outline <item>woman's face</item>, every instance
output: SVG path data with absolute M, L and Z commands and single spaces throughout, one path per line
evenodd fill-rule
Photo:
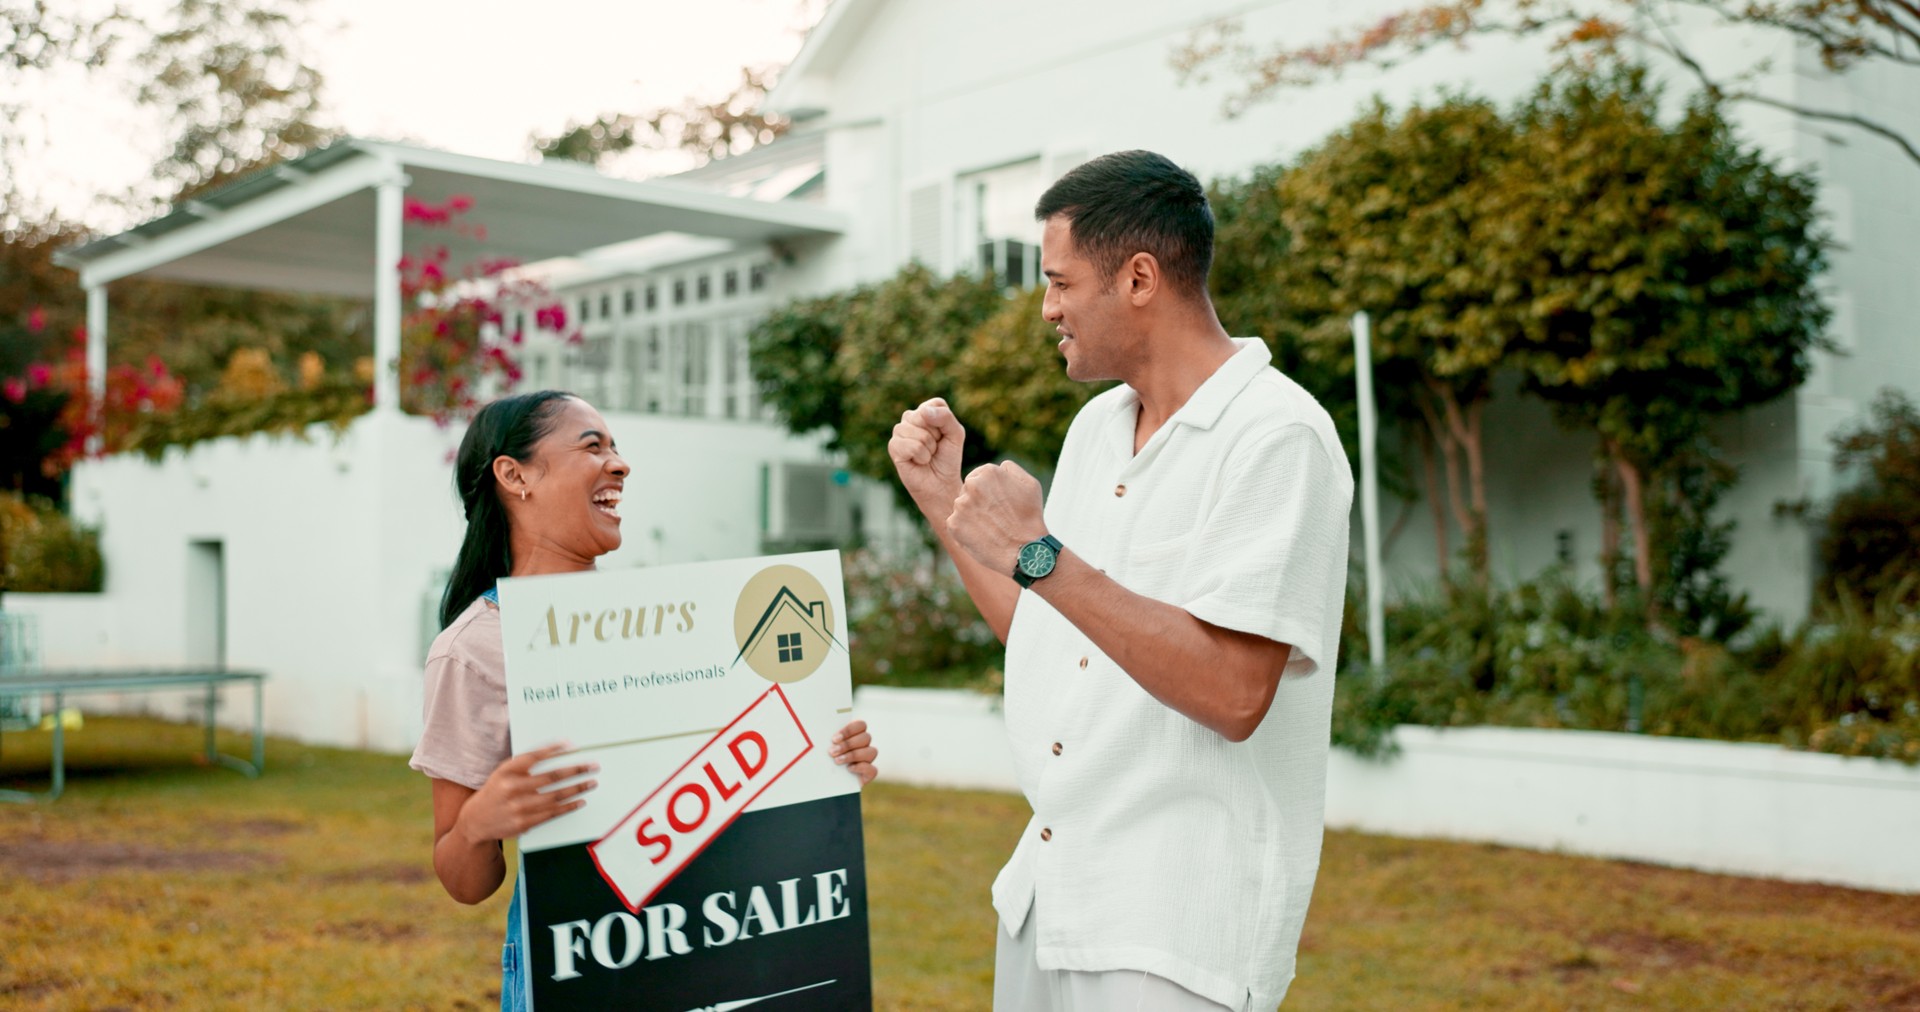
M 538 550 L 588 562 L 621 546 L 619 503 L 629 467 L 616 451 L 607 423 L 594 407 L 574 397 L 561 402 L 548 433 L 535 444 L 531 457 L 520 465 L 526 497 L 511 504 L 509 514 L 515 527 L 523 525 Z

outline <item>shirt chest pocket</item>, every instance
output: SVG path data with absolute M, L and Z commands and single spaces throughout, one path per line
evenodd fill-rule
M 1128 590 L 1169 603 L 1179 604 L 1178 594 L 1188 577 L 1188 569 L 1197 547 L 1199 533 L 1196 528 L 1159 540 L 1133 539 L 1120 550 L 1121 563 L 1115 577 Z

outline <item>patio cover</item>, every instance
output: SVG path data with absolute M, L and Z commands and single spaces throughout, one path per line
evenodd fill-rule
M 385 142 L 348 139 L 209 192 L 146 224 L 63 251 L 55 261 L 77 271 L 88 294 L 89 377 L 97 392 L 105 377 L 106 285 L 133 277 L 230 287 L 372 298 L 374 304 L 375 402 L 378 409 L 396 409 L 401 302 L 398 263 L 405 249 L 445 244 L 456 264 L 484 255 L 533 263 L 661 233 L 681 233 L 746 242 L 844 233 L 844 215 L 815 204 L 748 200 L 670 181 L 619 180 L 570 163 L 519 164 Z M 485 242 L 404 223 L 405 199 L 440 203 L 458 194 L 472 198 L 474 208 L 460 220 L 486 227 Z

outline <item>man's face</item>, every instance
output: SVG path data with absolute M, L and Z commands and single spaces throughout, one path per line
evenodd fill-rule
M 1055 326 L 1062 339 L 1057 346 L 1064 357 L 1068 378 L 1082 382 L 1127 378 L 1124 369 L 1132 354 L 1131 307 L 1114 277 L 1103 277 L 1088 258 L 1081 254 L 1071 238 L 1069 220 L 1061 214 L 1046 220 L 1042 240 L 1042 268 L 1049 285 L 1042 306 L 1043 318 Z

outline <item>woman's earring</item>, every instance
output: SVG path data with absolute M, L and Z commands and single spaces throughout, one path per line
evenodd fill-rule
M 527 490 L 524 488 L 520 490 L 520 496 L 523 502 L 527 500 Z

